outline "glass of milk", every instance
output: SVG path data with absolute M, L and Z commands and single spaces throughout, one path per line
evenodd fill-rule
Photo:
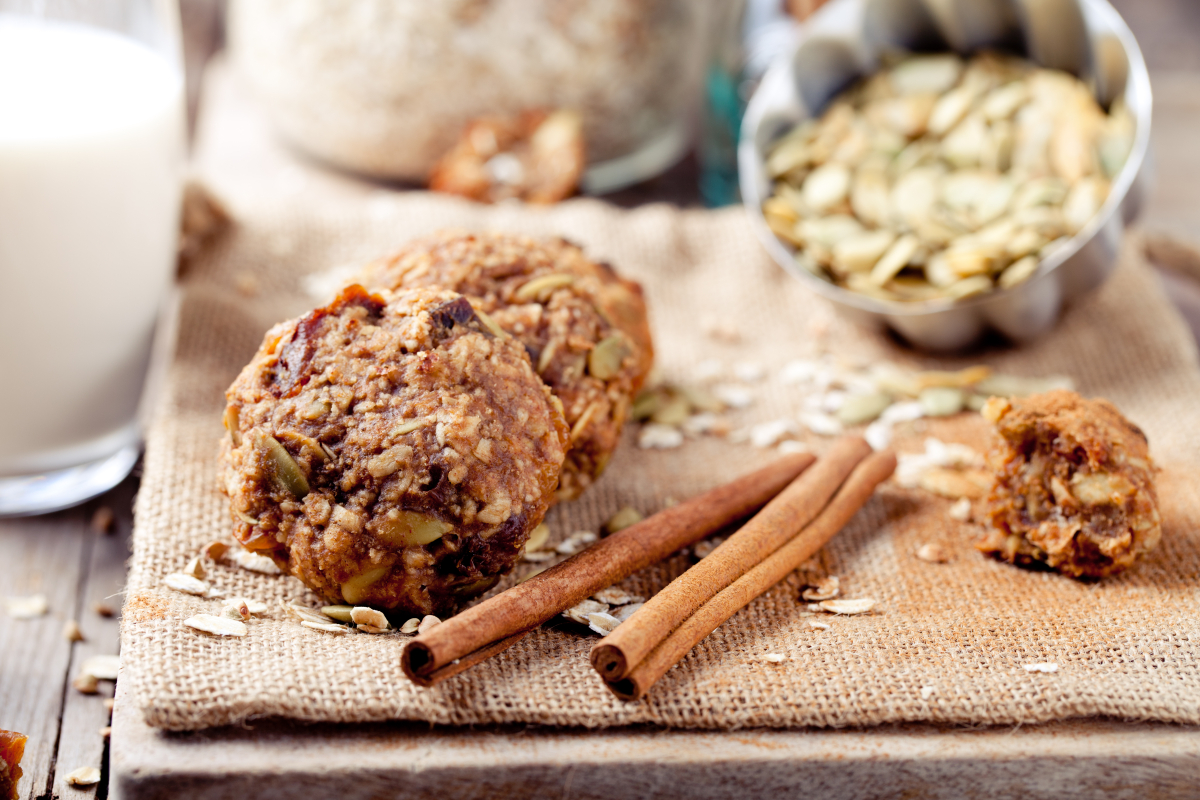
M 76 504 L 118 484 L 135 464 L 140 448 L 139 413 L 159 311 L 173 279 L 185 152 L 184 89 L 177 10 L 172 0 L 0 0 L 0 515 L 40 513 Z

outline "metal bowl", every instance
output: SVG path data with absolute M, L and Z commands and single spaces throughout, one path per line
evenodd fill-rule
M 759 239 L 779 264 L 855 320 L 876 327 L 890 327 L 918 348 L 939 351 L 961 350 L 978 340 L 990 328 L 1017 342 L 1029 341 L 1053 327 L 1063 307 L 1101 284 L 1114 270 L 1124 226 L 1136 216 L 1143 196 L 1151 117 L 1151 88 L 1145 63 L 1132 33 L 1116 11 L 1104 0 L 831 0 L 804 25 L 793 49 L 769 69 L 749 104 L 743 122 L 738 152 L 741 193 Z M 827 102 L 852 82 L 877 70 L 881 53 L 895 49 L 956 51 L 965 54 L 988 45 L 1022 53 L 1039 65 L 1071 71 L 1092 87 L 1103 108 L 1122 95 L 1135 121 L 1134 145 L 1101 210 L 1068 244 L 1042 260 L 1035 275 L 1018 286 L 959 301 L 900 302 L 883 300 L 851 292 L 812 274 L 795 262 L 794 249 L 777 238 L 768 227 L 760 207 L 772 192 L 772 180 L 766 175 L 764 154 L 773 142 L 802 120 L 820 115 Z

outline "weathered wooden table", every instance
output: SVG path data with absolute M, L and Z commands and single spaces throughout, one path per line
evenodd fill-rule
M 0 595 L 46 594 L 50 614 L 31 621 L 0 616 L 0 726 L 29 734 L 21 798 L 64 797 L 384 797 L 714 797 L 810 794 L 827 797 L 911 796 L 962 797 L 986 791 L 989 797 L 1200 797 L 1200 728 L 1094 720 L 1012 729 L 970 729 L 915 725 L 836 731 L 754 731 L 707 733 L 636 729 L 595 732 L 538 728 L 435 729 L 425 725 L 310 726 L 273 721 L 239 729 L 165 735 L 148 728 L 118 701 L 113 723 L 113 755 L 101 729 L 108 725 L 113 684 L 102 682 L 99 695 L 83 695 L 70 686 L 83 658 L 117 651 L 119 618 L 99 613 L 105 608 L 120 611 L 137 475 L 111 492 L 79 508 L 38 518 L 0 520 Z M 1117 3 L 1139 36 L 1154 71 L 1154 146 L 1159 176 L 1142 218 L 1144 227 L 1200 243 L 1200 149 L 1193 144 L 1200 125 L 1200 52 L 1192 44 L 1200 33 L 1200 7 L 1189 0 L 1127 0 Z M 683 166 L 656 182 L 616 198 L 624 204 L 647 200 L 694 201 L 694 166 Z M 1176 273 L 1162 273 L 1174 298 L 1200 339 L 1200 283 Z M 100 785 L 84 790 L 65 785 L 66 773 L 88 765 L 105 767 Z M 113 510 L 116 523 L 108 533 L 90 524 L 101 506 Z M 70 643 L 61 633 L 67 620 L 77 620 L 85 639 Z M 199 18 L 192 28 L 211 42 L 212 18 Z

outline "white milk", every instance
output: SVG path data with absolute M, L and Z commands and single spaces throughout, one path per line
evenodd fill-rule
M 137 439 L 136 417 L 157 313 L 174 267 L 184 146 L 183 82 L 178 69 L 143 44 L 118 35 L 71 24 L 33 21 L 0 14 L 0 476 L 26 474 L 82 463 L 108 455 Z

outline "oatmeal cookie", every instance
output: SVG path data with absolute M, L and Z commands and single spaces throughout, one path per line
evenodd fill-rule
M 411 243 L 394 255 L 367 266 L 359 278 L 365 285 L 391 289 L 419 286 L 441 286 L 468 296 L 501 327 L 523 343 L 539 375 L 562 402 L 571 433 L 568 452 L 557 494 L 559 501 L 576 498 L 603 472 L 618 442 L 632 402 L 650 369 L 653 351 L 641 286 L 618 275 L 610 266 L 587 260 L 580 248 L 564 240 L 545 240 L 500 233 L 472 234 L 448 230 Z
M 27 739 L 25 735 L 12 731 L 0 730 L 0 800 L 15 800 L 19 797 L 18 786 L 23 773 L 19 765 L 23 755 Z
M 486 590 L 514 565 L 531 530 L 542 520 L 558 480 L 568 431 L 559 404 L 534 373 L 524 348 L 454 292 L 427 288 L 372 295 L 358 285 L 348 287 L 329 305 L 271 328 L 258 352 L 227 391 L 224 488 L 230 499 L 235 535 L 246 547 L 265 553 L 327 600 L 401 610 L 407 614 L 445 613 L 461 600 Z
M 996 426 L 999 437 L 988 458 L 997 480 L 987 503 L 992 529 L 977 547 L 999 558 L 1021 565 L 1043 564 L 1073 577 L 1102 577 L 1123 570 L 1157 546 L 1162 532 L 1153 479 L 1153 468 L 1145 435 L 1105 399 L 1087 400 L 1070 391 L 1058 390 L 1019 399 L 990 398 L 982 412 Z

